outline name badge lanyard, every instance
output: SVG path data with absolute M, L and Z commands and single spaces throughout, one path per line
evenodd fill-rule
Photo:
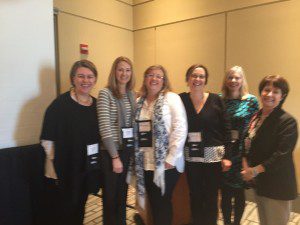
M 99 144 L 97 143 L 95 144 L 93 144 L 87 145 L 87 170 L 89 171 L 97 169 L 100 169 L 100 159 L 99 148 Z
M 139 120 L 138 122 L 137 120 L 138 126 L 138 133 L 139 147 L 152 147 L 152 121 L 150 120 Z
M 204 158 L 204 151 L 202 139 L 202 133 L 200 132 L 189 132 L 188 134 L 188 138 L 189 156 L 192 157 L 199 157 Z
M 121 130 L 122 144 L 123 148 L 128 149 L 133 149 L 134 147 L 134 140 L 133 133 L 132 120 L 133 112 L 131 112 L 130 124 L 128 128 L 128 126 L 126 126 L 126 118 L 125 105 L 123 99 L 120 99 L 116 102 L 118 102 L 120 110 L 120 120 L 119 122 L 121 126 Z M 130 103 L 130 106 L 133 104 L 128 96 L 128 94 L 126 94 L 128 98 Z M 131 107 L 131 111 L 133 111 L 132 108 L 133 107 Z M 126 136 L 125 134 L 126 132 Z M 130 129 L 132 130 L 129 130 Z

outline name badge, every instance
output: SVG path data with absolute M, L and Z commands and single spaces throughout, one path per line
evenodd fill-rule
M 188 138 L 189 156 L 192 157 L 204 157 L 204 149 L 202 145 L 202 136 L 201 132 L 189 132 L 188 134 Z
M 99 148 L 99 144 L 97 143 L 95 144 L 87 145 L 87 158 L 86 162 L 87 168 L 88 171 L 98 169 L 100 169 L 100 161 Z
M 202 137 L 201 132 L 189 132 L 188 135 L 188 142 L 200 142 L 202 141 Z
M 127 128 L 122 128 L 122 138 L 123 148 L 128 149 L 133 149 L 134 147 L 134 141 L 133 128 L 131 127 L 125 127 Z
M 239 139 L 239 131 L 237 130 L 231 130 L 231 138 L 232 142 L 234 142 Z
M 151 120 L 144 120 L 140 121 L 137 121 L 138 127 L 138 135 L 139 147 L 152 147 L 152 127 Z

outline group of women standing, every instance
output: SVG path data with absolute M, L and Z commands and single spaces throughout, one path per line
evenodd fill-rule
M 288 217 L 290 200 L 297 194 L 292 154 L 297 138 L 297 124 L 293 117 L 282 110 L 281 106 L 287 95 L 288 89 L 286 80 L 278 75 L 264 78 L 259 88 L 263 106 L 262 110 L 258 111 L 258 103 L 256 97 L 248 93 L 246 79 L 242 68 L 237 66 L 230 69 L 225 76 L 221 95 L 210 93 L 205 90 L 209 75 L 207 68 L 199 64 L 192 65 L 187 71 L 185 78 L 190 92 L 178 95 L 171 91 L 170 83 L 166 69 L 160 65 L 151 66 L 145 70 L 142 86 L 137 99 L 133 90 L 135 78 L 131 61 L 125 57 L 118 57 L 113 63 L 106 88 L 100 91 L 98 101 L 89 95 L 97 80 L 97 70 L 89 60 L 80 60 L 73 65 L 70 75 L 72 90 L 60 96 L 48 107 L 45 116 L 41 138 L 46 154 L 46 176 L 49 212 L 54 220 L 48 224 L 83 224 L 84 208 L 89 193 L 96 193 L 101 185 L 103 196 L 103 225 L 119 225 L 126 224 L 126 202 L 128 186 L 126 180 L 135 175 L 137 199 L 143 208 L 147 197 L 154 225 L 172 225 L 172 194 L 180 174 L 185 170 L 189 186 L 192 217 L 192 224 L 215 225 L 217 221 L 218 209 L 218 191 L 221 187 L 222 199 L 222 209 L 225 224 L 240 224 L 245 204 L 244 190 L 246 182 L 256 186 L 260 219 L 263 224 L 285 224 Z M 286 219 L 270 221 L 270 207 L 278 211 L 278 217 Z M 278 208 L 275 202 L 265 202 L 270 199 L 284 202 Z M 282 180 L 289 180 L 287 184 L 281 184 Z M 233 210 L 234 222 L 230 222 Z

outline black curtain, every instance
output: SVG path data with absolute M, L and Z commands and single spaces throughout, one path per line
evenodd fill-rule
M 41 146 L 37 144 L 38 145 L 33 145 L 0 150 L 0 225 L 38 225 L 40 220 L 42 207 L 41 204 L 43 189 L 44 188 L 43 177 L 44 153 Z

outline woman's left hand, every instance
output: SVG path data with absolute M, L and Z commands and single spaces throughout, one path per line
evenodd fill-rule
M 232 164 L 232 162 L 231 161 L 227 159 L 223 159 L 221 162 L 222 166 L 222 171 L 225 172 L 229 170 Z
M 165 169 L 170 169 L 174 168 L 174 166 L 166 162 L 165 163 Z
M 252 167 L 248 167 L 244 169 L 241 173 L 243 180 L 248 181 L 252 180 L 254 176 L 253 175 L 253 169 Z

